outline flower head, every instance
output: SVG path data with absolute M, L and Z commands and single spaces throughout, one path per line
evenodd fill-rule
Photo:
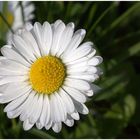
M 12 12 L 14 17 L 14 21 L 12 25 L 12 29 L 15 31 L 16 31 L 21 28 L 23 28 L 25 23 L 27 23 L 32 22 L 30 21 L 34 19 L 34 15 L 33 13 L 35 9 L 34 5 L 30 2 L 28 1 L 23 1 L 21 2 L 22 8 L 19 4 L 19 1 L 13 1 L 15 2 L 11 1 L 13 2 L 9 2 L 9 6 L 10 8 L 8 9 L 12 9 L 10 11 Z
M 26 23 L 30 23 L 34 18 L 34 14 L 33 13 L 35 9 L 34 5 L 31 2 L 27 1 L 23 1 L 21 2 L 22 8 L 20 5 L 19 1 L 10 1 L 6 2 L 2 1 L 4 2 L 1 1 L 0 4 L 0 10 L 3 14 L 5 18 L 11 27 L 14 32 L 15 32 L 19 29 L 23 28 Z M 11 43 L 11 40 L 10 39 L 12 34 L 10 30 L 9 30 L 6 36 L 9 43 Z M 5 27 L 4 29 L 2 22 L 3 24 L 1 17 L 0 20 L 0 29 L 5 31 L 4 32 L 4 33 L 6 32 Z
M 38 129 L 45 127 L 47 130 L 51 128 L 56 132 L 60 132 L 63 123 L 70 127 L 74 125 L 74 120 L 79 120 L 79 113 L 84 114 L 88 114 L 88 109 L 84 104 L 89 96 L 92 96 L 94 92 L 98 90 L 98 86 L 92 84 L 99 76 L 101 73 L 100 67 L 96 67 L 102 62 L 102 57 L 98 56 L 95 56 L 96 51 L 93 47 L 93 43 L 89 42 L 81 43 L 85 37 L 86 31 L 83 29 L 77 30 L 74 34 L 74 24 L 70 23 L 66 25 L 60 20 L 58 20 L 52 24 L 46 22 L 42 25 L 37 22 L 33 26 L 30 24 L 24 29 L 19 32 L 12 37 L 12 45 L 6 45 L 1 48 L 1 52 L 4 56 L 0 58 L 0 88 L 1 92 L 0 97 L 0 103 L 6 103 L 10 102 L 5 108 L 4 110 L 9 118 L 15 118 L 19 116 L 20 120 L 23 121 L 23 126 L 25 130 L 31 129 L 35 124 Z

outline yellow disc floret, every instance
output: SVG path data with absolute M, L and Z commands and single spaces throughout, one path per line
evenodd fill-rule
M 63 84 L 66 73 L 66 70 L 64 65 L 59 58 L 52 56 L 44 56 L 46 57 L 42 57 L 36 60 L 31 66 L 29 74 L 29 80 L 31 84 L 33 89 L 38 92 L 41 93 L 50 94 L 58 90 L 61 86 Z

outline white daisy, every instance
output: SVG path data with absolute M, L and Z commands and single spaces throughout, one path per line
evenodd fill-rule
M 22 1 L 22 3 L 21 3 L 23 8 L 23 15 L 22 16 L 22 9 L 20 5 L 19 6 L 19 1 L 11 1 L 10 3 L 9 1 L 9 5 L 11 8 L 12 13 L 13 11 L 14 17 L 14 21 L 12 27 L 13 30 L 16 31 L 24 26 L 24 24 L 26 23 L 30 22 L 30 21 L 34 19 L 34 17 L 35 17 L 33 13 L 35 9 L 34 5 L 28 1 Z M 24 23 L 23 18 L 23 16 L 24 15 L 25 20 L 24 18 L 25 22 L 25 23 Z
M 24 29 L 19 32 L 18 35 L 13 35 L 12 41 L 12 45 L 6 45 L 0 49 L 3 55 L 0 59 L 0 103 L 6 103 L 10 102 L 3 111 L 7 113 L 8 118 L 15 118 L 19 116 L 20 120 L 24 122 L 23 123 L 24 130 L 28 130 L 32 128 L 35 124 L 38 129 L 42 129 L 44 126 L 47 130 L 51 128 L 56 132 L 60 132 L 63 123 L 70 127 L 74 125 L 74 120 L 79 120 L 79 113 L 84 114 L 88 114 L 88 109 L 84 104 L 86 101 L 88 96 L 91 96 L 100 88 L 92 83 L 98 78 L 101 73 L 100 67 L 96 67 L 102 62 L 102 57 L 98 56 L 95 56 L 96 50 L 92 47 L 93 43 L 89 42 L 81 43 L 85 36 L 86 32 L 84 29 L 77 30 L 74 34 L 74 24 L 70 23 L 66 25 L 60 20 L 57 20 L 56 22 L 50 25 L 47 21 L 42 25 L 37 22 L 33 26 L 30 24 Z
M 30 22 L 30 21 L 34 19 L 34 17 L 35 17 L 33 13 L 35 9 L 34 5 L 28 1 L 22 1 L 21 3 L 23 8 L 23 12 L 22 13 L 22 9 L 20 5 L 19 6 L 19 1 L 10 1 L 8 2 L 0 2 L 0 11 L 5 13 L 4 14 L 4 15 L 6 19 L 11 26 L 12 30 L 15 32 L 19 29 L 24 27 L 25 24 Z M 9 29 L 7 36 L 8 42 L 11 43 L 9 39 L 10 38 L 12 33 L 11 32 Z M 7 7 L 7 9 L 3 9 L 5 8 Z M 23 20 L 23 16 L 24 14 L 24 18 Z

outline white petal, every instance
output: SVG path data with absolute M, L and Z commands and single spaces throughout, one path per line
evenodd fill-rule
M 39 96 L 36 106 L 35 104 L 36 107 L 32 115 L 32 117 L 31 115 L 29 119 L 31 123 L 35 123 L 39 118 L 42 110 L 43 101 L 43 97 L 44 96 L 40 95 Z
M 52 125 L 52 121 L 50 121 L 45 125 L 45 129 L 48 130 L 50 129 Z
M 92 47 L 91 51 L 87 57 L 90 58 L 91 58 L 96 54 L 96 50 L 93 48 Z
M 48 104 L 46 114 L 45 126 L 48 127 L 50 126 L 50 128 L 52 124 L 51 119 L 51 113 L 50 100 L 48 98 L 48 102 L 47 106 Z M 45 96 L 45 98 L 46 98 L 46 97 Z
M 91 82 L 95 81 L 97 77 L 93 74 L 92 75 L 87 73 L 78 73 L 76 74 L 72 74 L 67 77 L 68 78 L 79 79 L 84 80 L 90 82 Z
M 88 66 L 87 72 L 91 74 L 98 73 L 98 71 L 99 71 L 97 67 L 92 66 Z
M 41 54 L 35 39 L 31 33 L 32 32 L 30 32 L 26 30 L 21 34 L 21 35 L 24 40 L 27 44 L 32 53 L 38 58 L 39 57 L 41 57 Z
M 100 64 L 101 62 L 102 64 L 103 58 L 99 56 L 96 56 L 94 57 L 88 61 L 88 65 L 92 65 L 95 66 Z
M 81 58 L 80 59 L 69 62 L 68 62 L 64 64 L 69 66 L 70 65 L 76 65 L 83 62 L 88 61 L 90 59 L 86 56 Z
M 101 72 L 100 73 L 101 70 L 100 69 L 98 70 L 99 69 L 93 66 L 84 66 L 86 67 L 76 68 L 68 68 L 67 70 L 67 74 L 70 75 L 79 75 L 81 73 L 89 75 L 96 74 L 94 73 L 100 74 Z
M 63 101 L 66 107 L 67 112 L 71 114 L 72 113 L 74 112 L 75 108 L 72 100 L 68 94 L 61 88 L 59 91 L 59 96 L 60 94 L 61 98 Z
M 84 29 L 77 29 L 79 30 L 75 31 L 74 35 L 80 34 L 82 38 L 82 40 L 83 40 L 86 34 L 86 30 Z
M 39 121 L 38 123 L 37 121 L 36 126 L 38 129 L 42 129 L 43 127 L 43 126 Z
M 28 94 L 24 94 L 24 95 L 19 97 L 11 102 L 4 108 L 4 112 L 8 112 L 13 110 L 21 105 L 25 100 L 28 96 Z
M 55 21 L 53 25 L 53 29 L 55 30 L 58 26 L 61 22 L 62 24 L 62 20 L 59 19 Z
M 90 84 L 90 90 L 86 91 L 82 91 L 83 94 L 90 97 L 91 96 L 93 96 L 93 94 L 97 93 L 102 89 L 100 87 L 94 84 Z
M 27 5 L 23 6 L 24 8 L 25 17 L 29 17 L 27 16 L 31 15 L 31 13 L 35 10 L 35 6 L 34 5 L 29 3 L 30 4 L 25 4 Z M 21 4 L 23 5 L 23 3 Z
M 74 125 L 74 121 L 71 117 L 71 119 L 68 119 L 64 122 L 67 126 L 72 127 Z
M 42 37 L 42 41 L 44 44 L 44 48 L 45 46 L 44 50 L 46 55 L 48 55 L 51 47 L 52 41 L 52 30 L 50 24 L 48 22 L 44 22 L 43 27 Z
M 28 22 L 28 23 L 25 24 L 25 28 L 28 32 L 29 31 L 33 28 L 32 24 Z
M 54 113 L 58 110 L 56 110 L 57 103 L 56 105 L 56 100 L 54 94 L 54 93 L 50 95 L 50 111 L 51 109 L 50 113 L 52 113 L 50 115 L 52 122 L 55 122 L 56 118 L 60 116 L 58 116 L 59 114 Z M 52 110 L 53 110 L 53 111 L 52 112 Z
M 44 127 L 45 125 L 46 124 L 49 122 L 50 116 L 50 106 L 49 102 L 48 95 L 45 95 L 43 101 L 43 106 L 40 118 L 40 122 Z
M 89 96 L 93 96 L 93 90 L 89 90 L 82 93 L 85 94 L 85 95 L 91 97 Z
M 3 94 L 9 94 L 9 91 L 14 93 L 15 92 L 18 90 L 21 90 L 27 87 L 30 87 L 31 89 L 30 84 L 29 86 L 27 82 L 13 82 L 15 83 L 10 83 L 6 84 L 5 88 L 6 87 L 3 91 L 2 90 Z M 3 86 L 4 86 L 4 85 L 3 84 Z
M 13 38 L 13 44 L 16 49 L 30 62 L 35 61 L 36 60 L 35 56 L 34 56 L 32 51 L 31 51 L 26 43 L 20 36 L 16 35 L 14 35 Z
M 42 57 L 44 55 L 44 51 L 42 43 L 42 34 L 43 30 L 42 32 L 42 27 L 40 23 L 38 22 L 37 21 L 34 25 L 33 29 L 34 33 L 33 36 L 34 34 L 36 41 L 37 39 L 37 43 L 40 50 Z
M 34 96 L 35 95 L 33 91 L 31 92 L 30 93 L 28 97 L 23 104 L 22 104 L 17 108 L 14 110 L 7 112 L 8 119 L 9 118 L 15 118 L 19 116 L 23 111 L 27 109 L 29 103 L 33 101 L 32 100 Z
M 88 67 L 82 67 L 76 68 L 78 67 L 73 68 L 69 68 L 68 66 L 67 70 L 67 74 L 70 75 L 75 74 L 81 72 L 79 73 L 84 72 L 86 72 L 88 69 Z
M 31 14 L 29 15 L 26 17 L 25 16 L 25 21 L 31 20 L 35 18 L 35 15 Z
M 21 121 L 25 121 L 27 119 L 31 116 L 32 116 L 34 112 L 33 111 L 33 110 L 37 103 L 38 97 L 38 95 L 35 95 L 32 100 L 32 102 L 29 102 L 26 106 L 23 112 L 21 113 L 20 118 Z M 36 94 L 35 91 L 34 94 Z M 27 108 L 28 108 L 28 109 L 27 110 Z
M 52 127 L 53 131 L 57 133 L 59 133 L 61 131 L 62 127 L 62 123 L 60 121 L 59 123 L 55 123 Z
M 6 60 L 6 58 L 2 56 L 0 56 L 0 62 L 2 60 Z
M 10 89 L 12 90 L 8 92 L 10 93 L 4 94 L 1 96 L 0 97 L 0 103 L 6 103 L 11 101 L 23 95 L 28 94 L 30 93 L 31 89 L 31 87 L 27 86 L 24 88 L 19 89 L 21 90 L 15 90 L 17 89 L 14 90 Z
M 74 24 L 73 23 L 69 23 L 66 27 L 62 34 L 60 41 L 60 44 L 59 49 L 56 55 L 57 56 L 59 57 L 66 49 L 68 45 L 71 40 L 74 30 Z
M 2 92 L 8 87 L 9 83 L 8 84 L 0 85 L 0 93 L 4 93 Z
M 11 48 L 8 47 L 8 45 L 5 45 L 5 46 L 1 48 L 1 53 L 7 58 L 18 62 L 28 67 L 30 66 L 30 63 L 25 60 L 21 55 Z
M 69 65 L 76 64 L 86 61 L 90 59 L 95 55 L 96 51 L 95 49 L 91 48 L 91 50 L 89 54 L 88 55 L 77 60 L 75 60 L 71 62 L 66 63 L 66 65 L 69 64 Z M 92 43 L 91 42 L 87 42 L 83 44 L 89 44 L 87 45 L 92 46 Z
M 51 49 L 51 53 L 52 55 L 56 55 L 56 54 L 59 49 L 59 45 L 62 33 L 63 32 L 65 28 L 65 24 L 62 22 L 57 26 L 58 27 L 54 29 L 53 36 L 52 44 Z
M 91 50 L 89 54 L 88 55 L 76 60 L 69 62 L 66 63 L 66 65 L 75 65 L 76 63 L 76 65 L 83 62 L 84 64 L 84 62 L 89 60 L 90 59 L 95 55 L 96 51 L 95 49 L 91 48 Z M 88 42 L 87 41 L 87 43 L 88 43 Z M 85 44 L 86 44 L 86 43 L 85 42 Z
M 59 119 L 55 122 L 65 121 L 66 119 L 67 114 L 65 105 L 63 101 L 62 100 L 61 96 L 57 93 L 55 95 L 57 102 L 57 109 L 55 110 L 58 110 L 58 115 L 59 113 L 60 121 Z
M 81 62 L 80 62 L 76 64 L 71 65 L 67 65 L 67 68 L 70 69 L 74 69 L 83 68 L 88 66 L 88 62 L 87 64 L 88 61 L 83 61 Z
M 28 74 L 28 72 L 23 72 L 17 71 L 19 72 L 15 71 L 12 71 L 7 69 L 1 68 L 0 69 L 0 76 L 23 76 Z
M 70 42 L 67 48 L 63 54 L 62 54 L 61 58 L 64 59 L 62 58 L 68 55 L 68 54 L 76 49 L 82 41 L 86 33 L 87 32 L 83 29 L 81 29 L 76 32 L 75 33 Z
M 80 102 L 84 103 L 86 100 L 86 99 L 85 95 L 80 92 L 80 91 L 70 87 L 64 86 L 63 87 L 64 89 L 71 97 L 79 102 Z
M 88 108 L 82 103 L 80 103 L 76 101 L 74 101 L 75 107 L 78 112 L 82 114 L 88 114 L 89 112 Z
M 93 42 L 88 41 L 84 43 L 79 46 L 80 47 L 85 46 L 89 46 L 93 47 Z
M 26 76 L 3 76 L 5 77 L 0 77 L 0 85 L 7 84 L 8 83 L 19 82 L 23 82 L 27 81 L 28 77 Z
M 80 118 L 79 114 L 75 109 L 75 112 L 71 114 L 71 117 L 76 120 L 79 120 Z
M 34 26 L 34 33 L 35 33 L 34 35 L 38 43 L 39 48 L 41 51 L 41 53 L 43 56 L 49 54 L 52 42 L 52 30 L 50 24 L 47 22 L 46 21 L 43 25 L 43 28 L 40 23 L 36 22 Z
M 51 111 L 51 117 L 52 117 L 54 122 L 57 122 L 64 121 L 66 116 L 66 111 L 64 114 L 64 110 L 61 102 L 62 102 L 60 97 L 57 95 L 59 93 L 53 93 L 55 94 L 51 95 L 51 108 L 53 109 L 50 109 L 54 111 Z
M 65 65 L 70 66 L 77 66 L 77 64 L 79 68 L 81 65 L 84 66 L 87 65 L 89 60 L 94 57 L 94 56 L 96 52 L 96 50 L 92 48 L 91 49 L 91 50 L 89 54 L 79 59 L 69 62 L 65 63 Z M 88 43 L 88 42 L 87 41 L 87 43 Z M 85 42 L 85 44 L 86 44 L 86 43 Z M 83 65 L 83 64 L 84 64 L 85 65 Z
M 64 56 L 63 59 L 64 63 L 70 62 L 81 58 L 87 55 L 87 53 L 88 55 L 91 50 L 91 46 L 90 46 L 83 44 L 82 45 L 78 47 L 75 51 L 71 52 L 68 56 Z
M 70 78 L 68 78 L 66 79 L 64 84 L 67 86 L 81 90 L 89 90 L 90 88 L 90 87 L 89 83 L 83 80 L 74 79 Z
M 31 124 L 28 119 L 23 122 L 23 127 L 25 131 L 26 131 L 32 128 L 34 124 Z
M 6 59 L 2 59 L 1 61 L 0 59 L 0 66 L 5 69 L 10 69 L 8 70 L 14 71 L 23 72 L 23 73 L 29 70 L 29 68 L 28 68 L 22 64 L 19 63 L 11 60 Z

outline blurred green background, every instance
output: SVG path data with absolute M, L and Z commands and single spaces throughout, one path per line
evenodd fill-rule
M 101 92 L 93 96 L 86 104 L 91 112 L 87 116 L 81 115 L 81 119 L 75 122 L 75 124 L 72 128 L 66 127 L 64 124 L 61 133 L 55 134 L 52 130 L 46 131 L 45 129 L 41 130 L 37 130 L 35 127 L 29 131 L 26 132 L 23 130 L 21 122 L 17 119 L 10 120 L 3 111 L 4 105 L 0 105 L 0 138 L 140 138 L 140 2 L 121 2 L 117 1 L 113 2 L 55 2 L 50 2 L 33 2 L 35 6 L 35 18 L 32 22 L 38 21 L 42 23 L 45 21 L 53 22 L 58 19 L 62 19 L 66 23 L 73 21 L 76 25 L 76 29 L 85 28 L 87 32 L 86 38 L 83 40 L 85 41 L 89 40 L 94 42 L 95 46 L 98 51 L 98 54 L 104 58 L 104 62 L 101 66 L 104 72 L 104 73 L 101 77 L 96 83 L 98 85 L 102 88 Z M 2 19 L 0 19 L 0 46 L 6 44 L 6 40 L 4 28 L 8 27 L 4 24 L 2 24 Z

